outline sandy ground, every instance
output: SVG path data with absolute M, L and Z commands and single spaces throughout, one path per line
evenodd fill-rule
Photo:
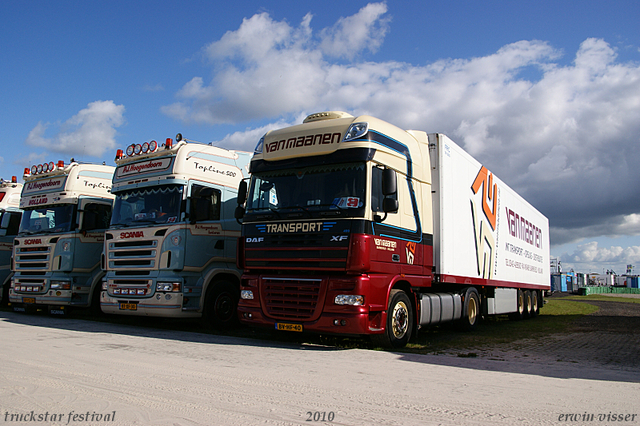
M 354 425 L 475 425 L 640 424 L 640 369 L 555 361 L 547 363 L 514 356 L 495 359 L 491 357 L 468 358 L 438 355 L 417 355 L 357 349 L 343 350 L 311 345 L 286 345 L 275 342 L 128 326 L 75 319 L 0 312 L 0 332 L 3 342 L 0 352 L 0 420 L 3 424 L 102 425 L 297 425 L 317 424 Z M 591 422 L 576 421 L 576 416 L 595 415 Z

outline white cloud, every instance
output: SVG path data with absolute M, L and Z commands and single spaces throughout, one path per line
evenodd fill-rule
M 248 129 L 244 131 L 235 132 L 226 136 L 221 140 L 214 143 L 215 146 L 219 146 L 234 150 L 253 152 L 253 151 L 261 137 L 271 130 L 287 127 L 295 124 L 299 124 L 302 120 L 304 116 L 298 116 L 296 120 L 288 121 L 280 120 L 280 121 L 256 128 Z
M 572 253 L 564 253 L 559 257 L 565 268 L 573 268 L 579 271 L 597 271 L 604 265 L 608 265 L 607 269 L 611 268 L 620 274 L 626 272 L 626 265 L 640 265 L 640 246 L 620 247 L 621 246 L 600 247 L 596 241 L 592 241 L 578 246 Z
M 638 226 L 624 222 L 640 211 L 640 151 L 637 147 L 640 137 L 640 66 L 636 63 L 619 63 L 614 49 L 605 40 L 590 38 L 582 43 L 571 64 L 561 65 L 559 60 L 564 54 L 543 41 L 525 40 L 509 44 L 490 55 L 468 59 L 445 59 L 422 65 L 364 60 L 381 47 L 390 24 L 385 3 L 371 3 L 352 16 L 340 18 L 331 28 L 313 30 L 309 14 L 295 27 L 284 21 L 274 21 L 266 12 L 245 19 L 237 30 L 228 32 L 220 39 L 206 46 L 203 51 L 212 64 L 213 78 L 192 77 L 177 94 L 177 102 L 162 108 L 165 114 L 185 122 L 209 124 L 249 122 L 255 120 L 289 120 L 299 113 L 336 109 L 358 114 L 372 114 L 404 128 L 446 133 L 549 217 L 552 228 L 551 242 L 557 244 L 592 236 L 629 232 L 640 234 Z
M 340 18 L 332 28 L 326 28 L 321 31 L 320 35 L 321 41 L 319 47 L 326 56 L 341 58 L 357 57 L 361 56 L 362 51 L 367 50 L 371 52 L 376 52 L 381 45 L 388 30 L 389 20 L 390 19 L 382 16 L 387 12 L 387 7 L 385 3 L 372 3 L 364 7 L 354 15 L 344 18 Z
M 62 153 L 72 156 L 93 156 L 98 157 L 115 147 L 116 128 L 124 123 L 123 113 L 125 109 L 123 105 L 117 105 L 112 101 L 97 101 L 89 104 L 75 115 L 62 124 L 58 126 L 57 133 L 52 137 L 46 137 L 45 133 L 51 125 L 40 122 L 30 131 L 25 143 L 32 146 L 44 148 L 50 151 Z

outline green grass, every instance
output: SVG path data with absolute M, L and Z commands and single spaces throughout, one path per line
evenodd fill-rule
M 600 294 L 592 294 L 594 295 L 582 296 L 570 296 L 566 298 L 572 300 L 587 301 L 591 300 L 602 301 L 611 301 L 627 303 L 640 303 L 640 298 L 639 298 L 608 296 Z

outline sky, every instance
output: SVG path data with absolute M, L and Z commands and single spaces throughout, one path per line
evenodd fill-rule
M 217 2 L 213 1 L 60 1 L 4 0 L 0 3 L 0 125 L 6 140 L 0 153 L 0 177 L 22 180 L 23 168 L 46 161 L 71 160 L 114 164 L 115 150 L 153 139 L 163 141 L 179 132 L 189 139 L 237 150 L 252 151 L 260 137 L 268 130 L 300 123 L 307 114 L 330 110 L 373 115 L 403 128 L 445 133 L 550 219 L 551 256 L 559 258 L 565 271 L 605 273 L 608 269 L 623 274 L 630 263 L 640 274 L 640 2 L 635 0 L 439 1 L 308 1 L 302 0 Z

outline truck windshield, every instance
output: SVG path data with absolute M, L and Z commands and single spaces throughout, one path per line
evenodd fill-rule
M 148 188 L 140 188 L 117 193 L 111 221 L 111 226 L 118 226 L 116 225 L 128 226 L 149 223 L 173 223 L 179 221 L 181 204 L 183 195 L 183 187 L 179 185 L 167 185 L 167 186 Z
M 56 233 L 61 232 L 68 232 L 75 228 L 75 204 L 63 204 L 54 206 L 41 207 L 25 210 L 21 222 L 19 232 L 21 234 Z
M 359 217 L 364 214 L 366 171 L 364 163 L 350 163 L 274 171 L 254 174 L 251 183 L 246 209 L 247 213 L 263 211 L 269 211 L 277 213 L 294 210 L 303 210 L 312 216 L 330 212 L 344 216 Z

